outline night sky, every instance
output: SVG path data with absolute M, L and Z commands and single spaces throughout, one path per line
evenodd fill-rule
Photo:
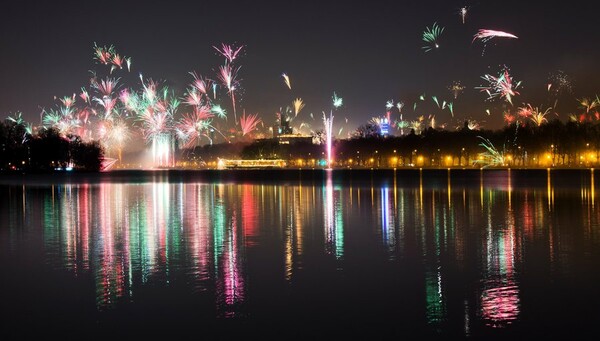
M 579 110 L 576 99 L 600 94 L 599 50 L 600 34 L 597 17 L 600 7 L 597 1 L 550 2 L 546 1 L 365 1 L 359 3 L 314 1 L 65 1 L 26 1 L 3 2 L 0 14 L 0 113 L 5 117 L 19 111 L 34 124 L 39 123 L 40 111 L 58 105 L 54 97 L 69 96 L 89 84 L 90 70 L 101 70 L 93 58 L 93 45 L 114 45 L 118 53 L 133 58 L 132 71 L 117 74 L 124 86 L 138 88 L 140 71 L 144 77 L 162 81 L 181 96 L 191 81 L 190 70 L 216 80 L 216 71 L 225 59 L 212 48 L 223 43 L 245 47 L 236 61 L 241 89 L 236 94 L 238 112 L 256 113 L 270 126 L 279 110 L 290 105 L 295 98 L 302 98 L 306 106 L 296 119 L 308 121 L 315 128 L 321 127 L 322 112 L 331 110 L 333 92 L 343 98 L 344 105 L 335 111 L 334 127 L 345 125 L 347 131 L 385 113 L 387 100 L 404 101 L 403 118 L 414 121 L 419 115 L 436 115 L 436 121 L 454 126 L 467 119 L 477 119 L 486 130 L 502 127 L 502 111 L 512 106 L 502 99 L 486 100 L 488 95 L 474 88 L 486 83 L 480 78 L 487 73 L 497 75 L 505 64 L 516 81 L 522 81 L 518 96 L 513 97 L 513 110 L 525 103 L 543 107 L 553 106 L 557 97 L 547 91 L 549 75 L 561 70 L 571 79 L 573 92 L 560 95 L 557 108 L 560 119 L 566 121 L 569 113 Z M 440 38 L 440 49 L 423 52 L 422 32 L 435 22 L 445 28 Z M 485 45 L 479 41 L 472 42 L 474 33 L 483 28 L 511 32 L 519 39 L 494 38 Z M 446 87 L 458 79 L 467 88 L 455 101 Z M 445 110 L 438 109 L 431 97 L 454 102 L 454 118 Z M 469 11 L 464 25 L 458 12 L 466 4 Z M 281 75 L 285 72 L 290 76 L 292 88 L 288 90 Z M 413 105 L 423 93 L 427 98 L 413 112 Z M 227 110 L 231 104 L 227 97 L 222 104 Z

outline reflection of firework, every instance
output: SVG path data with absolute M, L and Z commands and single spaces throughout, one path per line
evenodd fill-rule
M 323 111 L 324 130 L 325 130 L 326 137 L 326 141 L 327 163 L 327 168 L 331 168 L 332 162 L 332 156 L 331 158 L 332 150 L 333 127 L 333 125 L 332 127 L 333 117 L 332 112 L 330 112 L 329 118 L 328 118 Z M 335 93 L 334 96 L 335 98 Z

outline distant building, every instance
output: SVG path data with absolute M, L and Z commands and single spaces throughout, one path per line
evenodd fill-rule
M 282 135 L 286 135 L 293 134 L 293 129 L 290 125 L 290 124 L 289 120 L 282 120 L 280 123 L 273 126 L 273 138 L 278 138 L 278 136 Z
M 282 134 L 277 137 L 279 144 L 288 144 L 292 145 L 294 144 L 301 143 L 312 144 L 313 142 L 313 138 L 311 135 L 293 134 Z
M 380 135 L 385 137 L 385 136 L 389 135 L 389 133 L 390 123 L 388 118 L 385 117 L 381 119 L 380 128 Z

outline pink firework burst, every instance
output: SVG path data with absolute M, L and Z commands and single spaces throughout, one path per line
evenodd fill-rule
M 242 116 L 240 118 L 240 124 L 242 131 L 242 135 L 244 136 L 249 133 L 256 129 L 256 127 L 261 121 L 260 117 L 259 119 L 257 114 L 251 114 L 247 116 L 246 117 L 245 111 Z
M 476 89 L 480 89 L 482 92 L 486 92 L 488 95 L 488 99 L 492 99 L 498 97 L 503 98 L 512 105 L 512 97 L 520 94 L 516 90 L 520 85 L 521 81 L 514 82 L 512 77 L 509 73 L 506 67 L 497 77 L 488 74 L 481 77 L 483 79 L 488 82 L 487 86 L 476 87 Z
M 495 37 L 500 37 L 517 39 L 518 37 L 512 34 L 507 32 L 494 30 L 484 29 L 480 29 L 474 36 L 473 42 L 478 39 L 485 43 L 486 42 Z
M 238 55 L 241 51 L 244 46 L 243 45 L 237 48 L 236 48 L 231 45 L 229 45 L 222 43 L 220 48 L 213 46 L 213 48 L 225 57 L 229 63 L 232 63 L 233 61 Z

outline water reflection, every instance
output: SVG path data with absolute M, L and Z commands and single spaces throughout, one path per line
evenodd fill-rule
M 342 192 L 340 188 L 333 186 L 332 171 L 328 170 L 326 172 L 326 180 L 324 189 L 325 205 L 324 216 L 326 241 L 325 239 L 327 252 L 334 255 L 336 259 L 341 260 L 344 254 L 344 226 L 342 216 Z
M 146 183 L 69 183 L 44 186 L 20 185 L 0 187 L 3 199 L 0 203 L 0 221 L 10 227 L 0 235 L 2 244 L 14 253 L 27 239 L 15 231 L 27 228 L 34 229 L 39 219 L 45 261 L 54 269 L 66 269 L 76 278 L 90 275 L 94 281 L 97 308 L 100 312 L 118 309 L 121 302 L 133 303 L 148 299 L 147 288 L 183 288 L 188 297 L 211 301 L 213 316 L 224 318 L 252 316 L 260 299 L 252 295 L 277 288 L 278 281 L 286 282 L 286 294 L 306 294 L 295 283 L 320 282 L 322 277 L 306 277 L 315 274 L 335 281 L 335 276 L 326 272 L 330 263 L 335 273 L 367 272 L 402 289 L 389 288 L 385 294 L 396 310 L 410 309 L 435 331 L 460 330 L 460 334 L 469 335 L 486 328 L 508 328 L 519 322 L 524 311 L 525 294 L 535 286 L 527 282 L 527 269 L 542 269 L 546 277 L 570 275 L 578 259 L 600 245 L 598 228 L 600 213 L 595 203 L 594 171 L 575 177 L 581 183 L 563 183 L 560 175 L 549 170 L 532 181 L 510 171 L 479 171 L 465 175 L 448 170 L 436 175 L 419 170 L 416 181 L 399 172 L 378 182 L 361 179 L 348 183 L 338 180 L 334 171 L 324 171 L 322 181 L 300 180 L 284 185 L 261 183 L 211 183 L 155 181 Z M 370 296 L 382 283 L 364 284 L 357 275 L 341 282 L 335 289 Z M 350 298 L 332 290 L 325 295 L 331 300 Z M 415 297 L 418 304 L 411 306 L 408 302 Z M 290 309 L 308 309 L 291 305 Z

